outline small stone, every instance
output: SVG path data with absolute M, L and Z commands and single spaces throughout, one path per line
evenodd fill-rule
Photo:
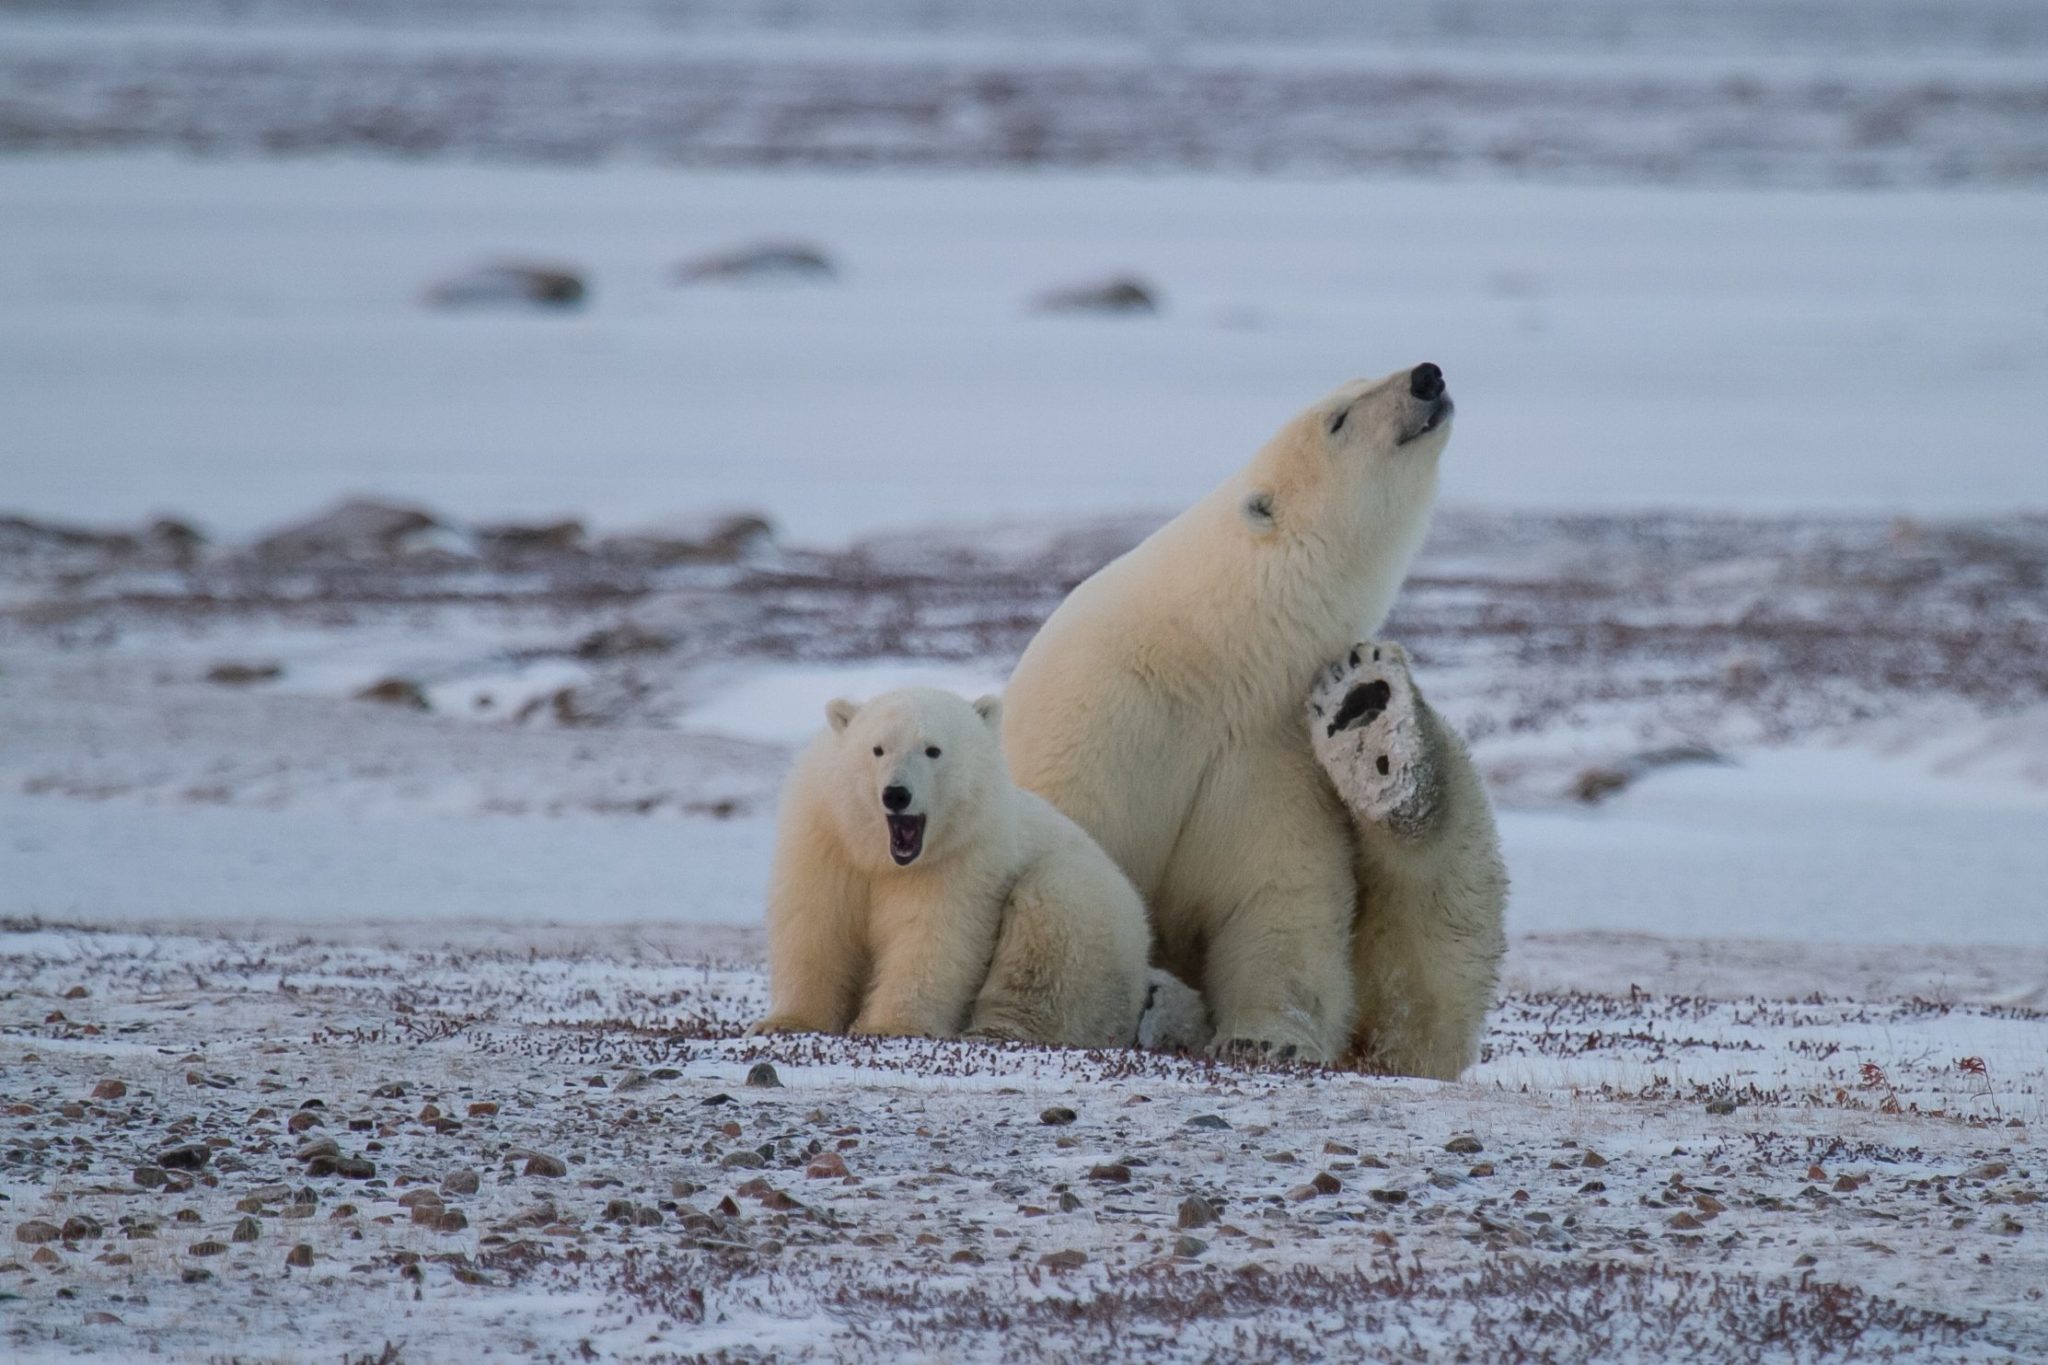
M 1326 1140 L 1322 1153 L 1330 1155 L 1355 1156 L 1359 1153 L 1355 1147 L 1332 1140 Z
M 1289 1188 L 1284 1197 L 1291 1202 L 1301 1202 L 1315 1198 L 1318 1193 L 1312 1185 L 1305 1184 Z
M 721 1159 L 721 1166 L 728 1169 L 760 1169 L 766 1166 L 766 1161 L 757 1150 L 741 1149 L 725 1154 Z
M 64 1241 L 73 1241 L 97 1238 L 103 1235 L 104 1229 L 102 1224 L 96 1219 L 88 1215 L 74 1214 L 66 1220 L 62 1228 L 62 1236 Z
M 301 1162 L 308 1162 L 320 1157 L 332 1158 L 339 1156 L 339 1147 L 335 1139 L 323 1136 L 309 1140 L 295 1150 L 294 1159 Z
M 314 1253 L 311 1245 L 303 1242 L 294 1246 L 287 1254 L 285 1261 L 286 1267 L 299 1268 L 310 1267 L 314 1262 Z
M 1490 1162 L 1480 1162 L 1472 1166 L 1467 1173 L 1470 1178 L 1481 1178 L 1490 1177 L 1495 1174 L 1495 1166 Z
M 807 1178 L 842 1178 L 851 1174 L 844 1160 L 838 1153 L 829 1151 L 820 1154 L 811 1160 L 806 1169 Z
M 731 1104 L 735 1102 L 733 1097 L 729 1093 L 719 1092 L 702 1100 L 701 1104 L 708 1107 Z
M 314 1112 L 302 1110 L 291 1115 L 287 1122 L 287 1132 L 297 1135 L 323 1123 L 322 1117 Z
M 31 1245 L 46 1243 L 58 1240 L 62 1235 L 59 1227 L 52 1223 L 40 1220 L 30 1220 L 17 1226 L 15 1233 L 16 1241 Z
M 1444 1144 L 1444 1149 L 1452 1154 L 1465 1155 L 1476 1155 L 1484 1150 L 1483 1146 L 1475 1136 L 1467 1134 L 1454 1137 Z
M 475 1118 L 494 1116 L 500 1112 L 500 1107 L 496 1102 L 486 1101 L 480 1101 L 469 1104 L 466 1110 L 468 1117 Z
M 1667 1220 L 1667 1226 L 1677 1230 L 1695 1230 L 1704 1227 L 1703 1221 L 1691 1212 L 1682 1211 Z
M 210 1257 L 225 1254 L 229 1248 L 224 1244 L 213 1240 L 203 1240 L 190 1245 L 189 1254 L 196 1257 Z
M 1582 1155 L 1581 1164 L 1586 1167 L 1597 1168 L 1607 1166 L 1608 1160 L 1595 1151 L 1587 1150 Z
M 201 1267 L 188 1267 L 181 1274 L 182 1283 L 194 1284 L 210 1281 L 214 1278 L 211 1271 Z
M 245 1216 L 236 1223 L 231 1235 L 231 1241 L 238 1243 L 244 1243 L 256 1241 L 261 1236 L 261 1224 L 254 1216 Z
M 1048 1126 L 1064 1126 L 1076 1121 L 1077 1115 L 1075 1111 L 1063 1106 L 1052 1106 L 1041 1111 L 1040 1122 Z
M 212 1155 L 212 1148 L 203 1141 L 176 1145 L 166 1148 L 157 1153 L 156 1164 L 167 1170 L 197 1170 L 208 1164 Z
M 1127 1183 L 1131 1178 L 1131 1169 L 1127 1164 L 1119 1163 L 1096 1164 L 1087 1174 L 1088 1180 L 1108 1183 Z
M 346 1179 L 365 1180 L 376 1177 L 377 1168 L 373 1162 L 363 1157 L 343 1157 L 334 1162 L 334 1173 Z
M 1180 1203 L 1176 1225 L 1182 1229 L 1199 1228 L 1213 1224 L 1219 1216 L 1215 1206 L 1207 1199 L 1199 1195 L 1190 1195 Z
M 63 998 L 72 1000 L 89 998 L 90 992 L 88 988 L 81 984 L 76 984 L 64 992 Z
M 1211 1114 L 1201 1114 L 1187 1120 L 1184 1126 L 1192 1128 L 1212 1130 L 1228 1130 L 1233 1126 L 1218 1115 Z
M 35 1265 L 50 1266 L 62 1264 L 62 1258 L 53 1247 L 46 1245 L 39 1247 L 30 1258 Z
M 1068 1249 L 1049 1253 L 1040 1257 L 1039 1264 L 1061 1271 L 1079 1269 L 1087 1264 L 1088 1258 L 1086 1253 L 1078 1249 Z
M 92 1098 L 100 1100 L 118 1099 L 124 1097 L 128 1091 L 124 1081 L 116 1079 L 105 1079 L 97 1083 L 92 1092 Z
M 167 1173 L 161 1168 L 153 1165 L 144 1165 L 136 1168 L 132 1177 L 134 1184 L 145 1189 L 156 1188 L 165 1184 L 168 1179 Z
M 567 1175 L 567 1164 L 559 1158 L 539 1153 L 533 1153 L 528 1156 L 524 1169 L 525 1175 L 549 1178 L 559 1178 Z
M 1208 1243 L 1198 1238 L 1188 1235 L 1182 1235 L 1175 1240 L 1172 1254 L 1179 1259 L 1194 1259 L 1204 1254 L 1208 1248 Z
M 464 1168 L 451 1172 L 445 1176 L 439 1185 L 444 1193 L 460 1195 L 476 1194 L 480 1187 L 480 1176 L 474 1169 Z
M 1369 1191 L 1369 1197 L 1378 1202 L 1392 1205 L 1406 1203 L 1409 1197 L 1406 1191 L 1394 1188 L 1380 1188 Z
M 1079 1210 L 1082 1206 L 1082 1202 L 1072 1191 L 1061 1191 L 1057 1203 L 1061 1212 L 1071 1213 Z
M 1309 1183 L 1320 1195 L 1331 1195 L 1340 1192 L 1342 1188 L 1341 1180 L 1328 1172 L 1319 1172 Z
M 433 1226 L 439 1231 L 445 1233 L 459 1232 L 468 1226 L 468 1220 L 461 1209 L 447 1209 L 441 1211 Z
M 1733 1114 L 1737 1107 L 1736 1100 L 1723 1096 L 1710 1099 L 1705 1106 L 1706 1112 L 1711 1115 L 1722 1116 Z
M 757 1088 L 780 1088 L 782 1084 L 776 1069 L 770 1062 L 762 1061 L 754 1064 L 748 1071 L 745 1082 L 747 1086 Z
M 2006 1175 L 2010 1169 L 2007 1163 L 1993 1160 L 1983 1163 L 1964 1172 L 1965 1178 L 1984 1180 L 1995 1179 Z

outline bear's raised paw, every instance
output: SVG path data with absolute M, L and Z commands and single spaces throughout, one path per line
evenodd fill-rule
M 1308 701 L 1313 751 L 1346 805 L 1362 823 L 1386 825 L 1404 836 L 1417 833 L 1427 826 L 1435 801 L 1435 779 L 1420 698 L 1410 674 L 1406 651 L 1398 644 L 1366 641 L 1355 644 L 1346 657 L 1323 669 Z

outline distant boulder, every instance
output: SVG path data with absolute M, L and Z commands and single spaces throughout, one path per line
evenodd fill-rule
M 473 532 L 479 547 L 487 553 L 513 557 L 566 552 L 578 549 L 584 544 L 585 528 L 580 520 L 564 519 L 558 521 L 534 523 L 500 523 L 475 526 Z
M 427 304 L 435 308 L 524 307 L 567 309 L 579 306 L 586 300 L 587 288 L 583 275 L 573 268 L 558 264 L 507 261 L 484 264 L 429 286 L 424 297 Z
M 753 513 L 725 513 L 692 518 L 682 518 L 640 530 L 607 537 L 597 546 L 601 552 L 662 564 L 698 562 L 733 563 L 773 549 L 773 527 L 765 518 Z
M 768 241 L 733 248 L 684 261 L 674 269 L 678 283 L 751 282 L 782 281 L 821 283 L 837 279 L 837 269 L 828 255 L 815 245 L 788 241 Z
M 1050 290 L 1038 296 L 1033 303 L 1036 311 L 1058 313 L 1091 313 L 1117 315 L 1153 314 L 1160 310 L 1159 295 L 1153 287 L 1133 276 L 1119 275 L 1096 281 Z
M 127 566 L 186 566 L 198 557 L 206 542 L 204 535 L 187 522 L 168 517 L 156 519 L 139 530 L 83 526 L 12 515 L 0 515 L 0 558 L 63 556 L 68 563 L 80 560 L 118 561 Z
M 419 508 L 367 499 L 351 499 L 311 518 L 270 533 L 254 542 L 250 550 L 258 559 L 283 564 L 320 561 L 383 561 L 434 550 L 446 552 L 462 549 L 462 540 L 436 517 Z

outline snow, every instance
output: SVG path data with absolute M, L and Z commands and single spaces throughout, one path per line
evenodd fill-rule
M 2048 504 L 2036 433 L 2048 425 L 2046 198 L 2026 193 L 1807 194 L 1178 176 L 707 174 L 628 166 L 551 169 L 347 162 L 202 163 L 123 157 L 0 160 L 0 402 L 9 412 L 9 501 L 27 511 L 105 520 L 181 508 L 226 534 L 247 534 L 350 491 L 405 496 L 465 517 L 576 513 L 613 526 L 709 507 L 755 506 L 807 544 L 868 528 L 1182 506 L 1234 467 L 1285 416 L 1345 378 L 1435 359 L 1461 402 L 1445 496 L 1500 507 L 1976 512 Z M 590 272 L 592 301 L 572 315 L 444 314 L 421 307 L 420 290 L 453 270 L 502 255 L 562 257 Z M 664 273 L 685 255 L 752 239 L 816 238 L 844 265 L 843 284 L 771 291 L 669 284 Z M 1025 306 L 1037 292 L 1121 267 L 1156 282 L 1167 302 L 1155 320 L 1039 316 Z

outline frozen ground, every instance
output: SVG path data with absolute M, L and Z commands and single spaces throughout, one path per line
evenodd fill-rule
M 349 491 L 406 494 L 465 517 L 575 513 L 615 527 L 721 504 L 759 508 L 808 544 L 869 528 L 1182 506 L 1241 463 L 1284 417 L 1346 378 L 1436 360 L 1461 403 L 1446 495 L 1492 507 L 1973 513 L 2047 507 L 2048 201 L 2038 193 L 1821 194 L 1194 177 L 687 174 L 646 168 L 533 169 L 365 162 L 203 162 L 115 156 L 0 161 L 0 407 L 5 408 L 6 506 L 96 521 L 178 510 L 238 536 Z M 421 292 L 452 272 L 506 254 L 562 260 L 586 273 L 589 301 L 557 315 L 430 311 Z M 669 273 L 687 255 L 784 236 L 816 241 L 842 268 L 829 285 L 678 287 Z M 1147 317 L 1048 316 L 1029 307 L 1040 290 L 1132 270 L 1159 291 L 1162 311 Z

